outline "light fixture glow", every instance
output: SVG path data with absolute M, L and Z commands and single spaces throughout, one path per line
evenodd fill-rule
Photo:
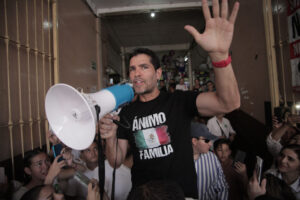
M 184 58 L 185 63 L 187 60 L 188 62 L 188 57 L 186 55 Z
M 155 12 L 151 12 L 150 15 L 153 19 L 155 16 Z
M 296 110 L 300 110 L 300 103 L 296 103 L 295 106 Z

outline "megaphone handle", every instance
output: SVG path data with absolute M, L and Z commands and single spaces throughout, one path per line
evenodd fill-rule
M 98 127 L 97 131 L 98 137 L 97 141 L 98 151 L 98 175 L 99 181 L 100 195 L 100 199 L 103 199 L 104 192 L 105 174 L 105 166 L 104 162 L 105 158 L 103 150 L 101 135 L 100 133 L 99 126 Z M 96 113 L 97 118 L 97 122 L 99 121 L 100 107 L 97 105 L 95 105 L 95 109 L 97 114 Z

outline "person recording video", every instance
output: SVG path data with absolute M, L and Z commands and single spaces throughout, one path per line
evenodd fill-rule
M 266 140 L 267 146 L 269 151 L 273 156 L 275 159 L 279 153 L 284 145 L 289 144 L 300 144 L 300 131 L 296 126 L 297 123 L 300 123 L 300 116 L 291 114 L 287 116 L 286 120 L 282 119 L 278 119 L 278 116 L 273 116 L 273 129 L 271 133 L 268 136 Z

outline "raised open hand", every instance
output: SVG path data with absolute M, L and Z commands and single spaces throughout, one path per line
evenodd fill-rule
M 214 62 L 226 59 L 228 56 L 229 49 L 231 44 L 234 30 L 234 24 L 238 13 L 239 7 L 239 3 L 237 2 L 235 3 L 231 14 L 228 19 L 228 0 L 222 0 L 221 9 L 220 13 L 220 8 L 218 0 L 213 0 L 213 18 L 211 15 L 208 4 L 207 0 L 202 0 L 202 8 L 206 23 L 206 25 L 204 33 L 200 34 L 193 26 L 187 25 L 184 28 L 193 36 L 195 40 L 203 49 L 207 51 Z

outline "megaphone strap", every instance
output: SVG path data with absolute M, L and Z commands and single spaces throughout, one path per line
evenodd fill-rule
M 122 117 L 124 121 L 126 124 L 122 124 L 120 121 L 114 120 L 112 121 L 119 126 L 120 126 L 125 129 L 130 129 L 130 125 L 128 121 L 125 117 Z

